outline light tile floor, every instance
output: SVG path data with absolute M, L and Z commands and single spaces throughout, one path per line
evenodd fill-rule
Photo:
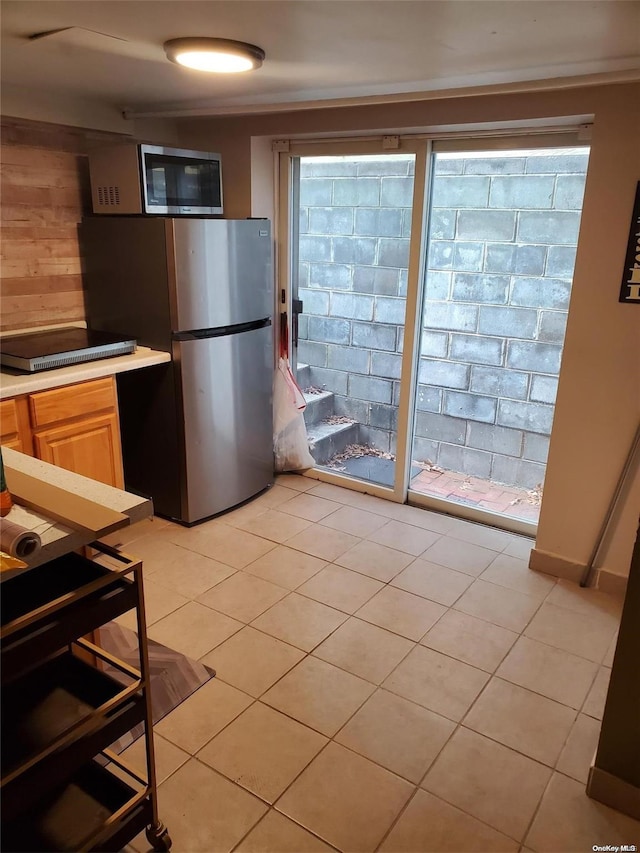
M 531 540 L 293 475 L 279 476 L 276 486 L 244 507 L 190 530 L 159 519 L 127 531 L 126 551 L 143 556 L 150 637 L 217 668 L 217 676 L 156 726 L 160 813 L 173 836 L 175 853 L 370 851 L 417 853 L 424 851 L 589 851 L 594 844 L 640 844 L 640 823 L 589 799 L 583 790 L 599 732 L 620 609 L 617 599 L 527 570 Z M 126 752 L 133 763 L 142 762 L 142 751 L 136 744 Z M 141 835 L 132 847 L 147 849 Z

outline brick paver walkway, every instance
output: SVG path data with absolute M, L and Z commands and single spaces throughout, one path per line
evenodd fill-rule
M 540 506 L 533 502 L 531 493 L 527 490 L 501 484 L 451 471 L 430 471 L 424 470 L 411 480 L 411 488 L 423 494 L 454 501 L 534 522 L 538 521 Z

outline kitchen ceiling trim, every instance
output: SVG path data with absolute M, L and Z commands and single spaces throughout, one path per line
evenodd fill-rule
M 225 106 L 201 103 L 192 106 L 168 105 L 150 109 L 123 108 L 122 115 L 126 119 L 208 117 L 237 116 L 361 106 L 473 97 L 490 95 L 519 94 L 598 86 L 608 84 L 621 84 L 640 81 L 640 67 L 579 76 L 571 76 L 468 87 L 426 90 L 387 94 L 300 101 L 288 101 Z
M 566 118 L 562 125 L 535 126 L 532 122 L 523 127 L 508 126 L 492 129 L 476 129 L 468 128 L 452 131 L 431 132 L 427 131 L 400 133 L 399 138 L 403 140 L 429 140 L 433 142 L 433 151 L 439 153 L 459 151 L 509 149 L 515 145 L 521 148 L 522 138 L 526 138 L 526 148 L 567 147 L 574 147 L 588 144 L 591 138 L 593 116 L 579 116 L 574 123 Z M 313 147 L 335 144 L 345 144 L 352 145 L 359 142 L 371 143 L 377 141 L 381 143 L 387 134 L 374 133 L 370 135 L 299 138 L 293 136 L 285 140 L 279 138 L 273 142 L 273 151 L 281 151 L 303 153 L 307 156 L 313 156 Z

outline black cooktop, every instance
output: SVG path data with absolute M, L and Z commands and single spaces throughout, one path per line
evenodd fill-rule
M 27 372 L 33 372 L 120 355 L 132 353 L 136 348 L 136 341 L 130 337 L 90 329 L 76 328 L 67 328 L 29 334 L 4 337 L 0 340 L 0 364 Z

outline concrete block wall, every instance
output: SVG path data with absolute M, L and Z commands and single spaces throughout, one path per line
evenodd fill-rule
M 355 419 L 360 425 L 360 440 L 388 452 L 394 452 L 404 324 L 414 166 L 413 158 L 393 156 L 381 160 L 361 159 L 328 162 L 320 160 L 302 161 L 300 189 L 299 292 L 305 308 L 300 318 L 298 360 L 310 365 L 311 384 L 335 392 L 335 413 Z
M 571 153 L 548 155 L 536 153 L 525 156 L 437 157 L 432 193 L 430 239 L 417 398 L 418 412 L 413 457 L 472 475 L 529 488 L 543 481 L 567 314 L 587 161 L 586 155 Z M 301 168 L 300 291 L 306 309 L 300 323 L 299 361 L 310 364 L 312 382 L 338 394 L 336 410 L 363 423 L 362 439 L 386 451 L 394 452 L 409 246 L 413 163 L 409 159 L 353 160 L 339 162 L 307 161 Z

